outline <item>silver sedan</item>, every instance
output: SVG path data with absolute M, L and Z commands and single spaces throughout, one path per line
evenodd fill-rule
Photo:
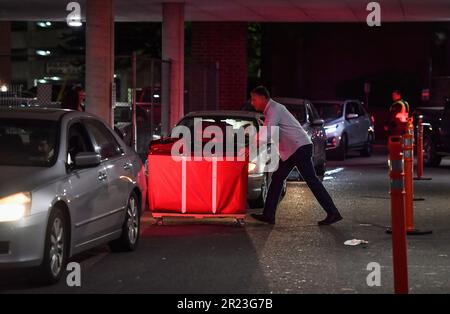
M 181 119 L 177 125 L 182 125 L 193 129 L 194 119 L 198 119 L 209 125 L 222 125 L 227 124 L 235 129 L 252 125 L 253 125 L 257 131 L 263 125 L 264 116 L 262 113 L 247 111 L 219 110 L 215 111 L 200 111 L 188 113 L 186 116 Z M 272 173 L 267 170 L 267 161 L 257 156 L 254 159 L 249 161 L 247 198 L 249 206 L 252 208 L 257 208 L 264 207 L 271 178 Z M 286 182 L 284 182 L 282 193 L 282 197 L 284 197 L 286 190 Z
M 57 282 L 64 272 L 67 260 L 73 255 L 104 243 L 109 243 L 112 251 L 127 251 L 134 250 L 139 240 L 140 216 L 145 208 L 147 191 L 144 167 L 138 156 L 103 122 L 90 114 L 64 110 L 43 109 L 23 110 L 0 110 L 0 267 L 23 266 L 37 266 L 42 280 L 48 283 Z

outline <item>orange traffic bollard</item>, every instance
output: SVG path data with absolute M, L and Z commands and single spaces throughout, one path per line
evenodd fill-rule
M 413 194 L 414 196 L 413 187 L 413 164 L 414 160 L 413 151 L 414 147 L 413 145 L 414 135 L 409 132 L 411 129 L 408 121 L 407 133 L 403 134 L 403 152 L 404 162 L 405 200 L 405 207 L 406 221 L 407 231 L 414 229 L 413 212 Z
M 419 230 L 414 228 L 414 200 L 424 200 L 422 199 L 414 199 L 413 179 L 414 159 L 414 130 L 412 118 L 409 118 L 407 126 L 407 132 L 403 135 L 404 165 L 404 175 L 405 197 L 405 204 L 406 226 L 408 235 L 420 235 L 429 234 L 433 232 L 429 230 Z
M 423 133 L 424 135 L 423 126 L 423 117 L 424 116 L 420 115 L 418 120 L 417 135 L 417 176 L 413 179 L 416 180 L 431 180 L 431 178 L 423 176 L 424 167 L 423 160 L 424 147 L 423 146 Z
M 389 139 L 389 167 L 390 185 L 391 207 L 391 213 L 392 225 L 390 231 L 392 235 L 393 263 L 394 282 L 395 294 L 408 294 L 408 277 L 407 252 L 405 214 L 405 197 L 403 164 L 402 141 L 402 136 L 391 136 Z

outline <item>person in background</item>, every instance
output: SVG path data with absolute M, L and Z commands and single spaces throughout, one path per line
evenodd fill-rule
M 386 128 L 390 136 L 391 135 L 402 135 L 406 132 L 406 128 L 409 116 L 409 103 L 402 99 L 401 91 L 395 89 L 392 93 L 392 100 L 393 102 L 389 110 L 389 116 L 387 126 Z
M 251 95 L 251 103 L 257 111 L 264 112 L 264 126 L 268 127 L 262 128 L 258 135 L 260 144 L 269 135 L 274 132 L 267 128 L 277 127 L 279 128 L 279 141 L 278 145 L 279 157 L 279 162 L 278 169 L 273 172 L 267 196 L 263 214 L 252 214 L 252 217 L 260 221 L 271 224 L 275 224 L 275 215 L 282 190 L 283 184 L 292 169 L 296 166 L 305 181 L 319 203 L 326 212 L 328 217 L 318 222 L 319 225 L 330 225 L 343 219 L 342 218 L 332 199 L 321 182 L 316 175 L 312 161 L 313 144 L 309 136 L 295 117 L 289 112 L 285 106 L 272 100 L 268 91 L 265 87 L 259 86 L 252 90 Z
M 85 93 L 83 89 L 80 85 L 76 85 L 71 88 L 65 92 L 61 105 L 62 110 L 63 109 L 67 109 L 79 111 L 83 111 L 85 110 L 84 105 Z

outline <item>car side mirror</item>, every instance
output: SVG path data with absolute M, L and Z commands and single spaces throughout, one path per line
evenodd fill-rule
M 78 153 L 75 157 L 75 161 L 74 163 L 76 168 L 87 168 L 94 167 L 98 166 L 101 162 L 101 156 L 98 154 L 94 152 L 80 152 L 82 153 Z
M 320 126 L 320 127 L 324 125 L 324 120 L 322 119 L 316 119 L 312 121 L 312 125 L 315 126 Z
M 359 117 L 359 115 L 354 113 L 350 113 L 352 114 L 347 114 L 346 117 L 347 120 L 355 119 Z

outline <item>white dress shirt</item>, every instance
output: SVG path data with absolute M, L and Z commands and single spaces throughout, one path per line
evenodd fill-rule
M 269 128 L 270 135 L 274 134 L 274 129 L 270 128 L 274 126 L 279 127 L 279 137 L 278 150 L 281 160 L 285 161 L 300 147 L 305 145 L 312 144 L 311 139 L 299 122 L 288 110 L 285 106 L 271 99 L 269 99 L 264 111 L 265 121 L 264 119 L 264 124 L 267 128 L 264 128 L 258 133 L 259 143 L 270 141 L 271 136 L 267 137 L 267 132 Z

